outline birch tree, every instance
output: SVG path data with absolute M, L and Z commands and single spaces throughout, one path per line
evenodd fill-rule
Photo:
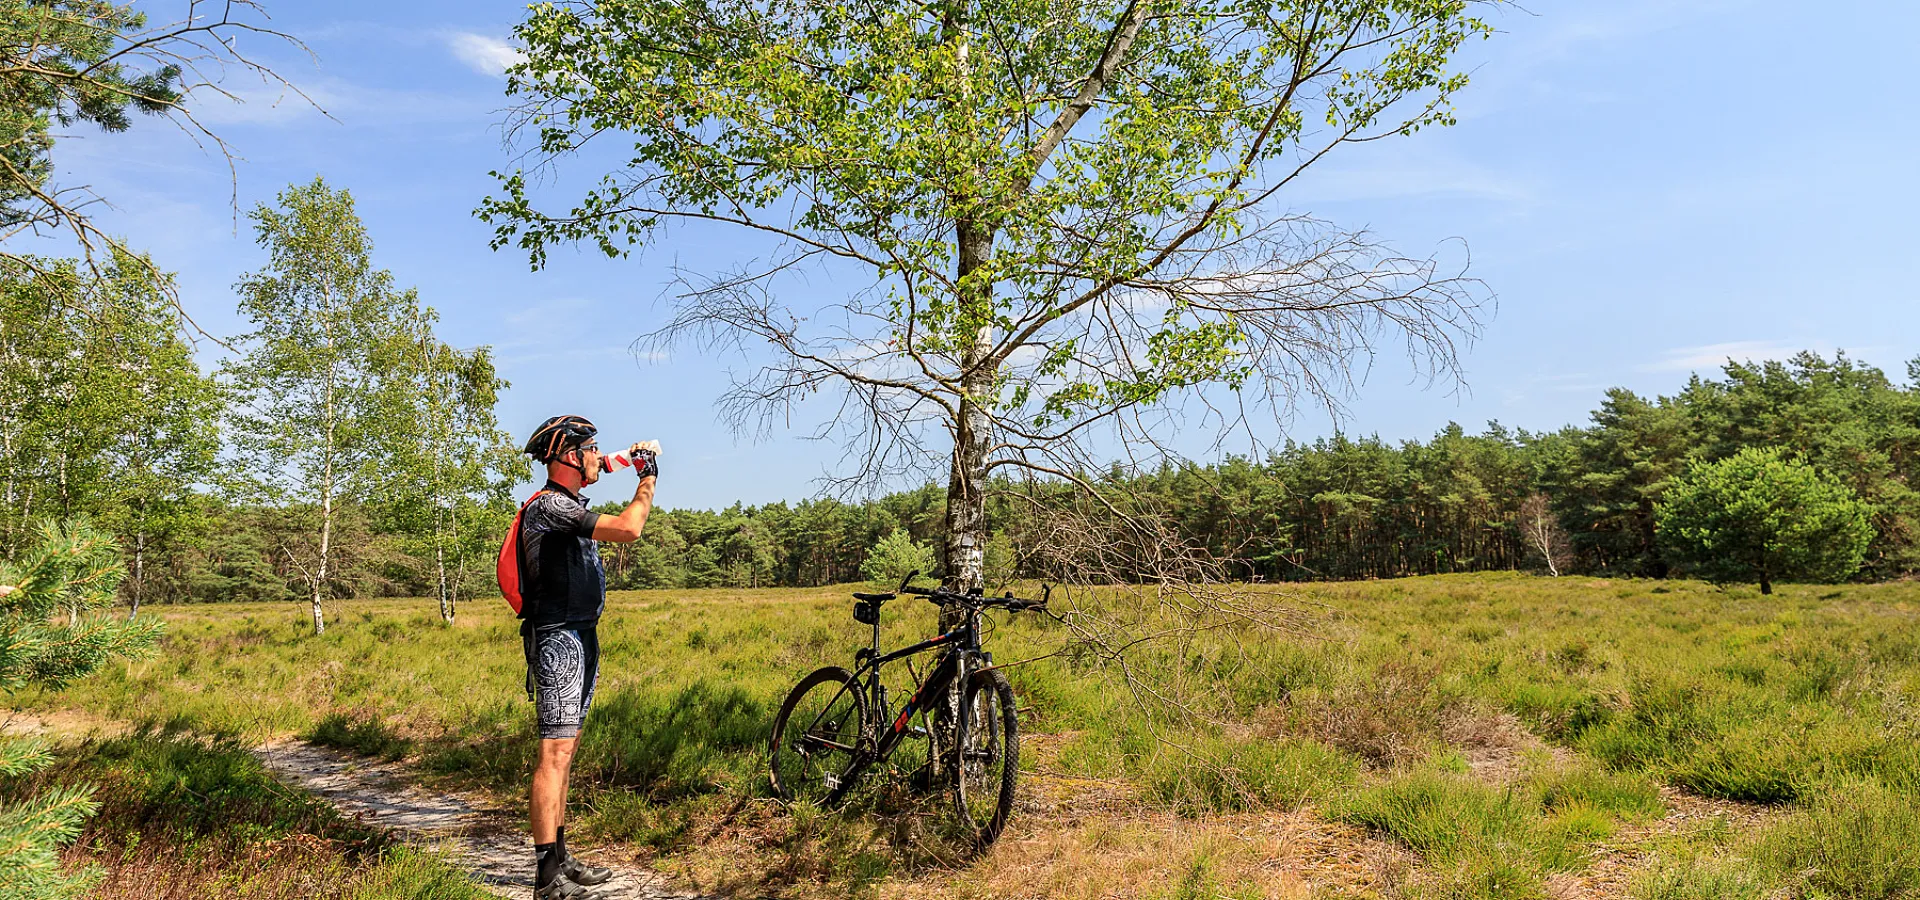
M 281 505 L 285 513 L 311 522 L 303 531 L 312 541 L 285 542 L 278 552 L 307 585 L 315 634 L 325 632 L 323 605 L 339 575 L 334 533 L 341 503 L 362 499 L 376 489 L 395 434 L 408 430 L 381 399 L 387 380 L 396 376 L 388 347 L 406 337 L 405 326 L 417 303 L 413 290 L 395 290 L 390 273 L 372 266 L 370 241 L 349 193 L 318 180 L 282 191 L 275 206 L 260 205 L 251 213 L 258 243 L 269 252 L 267 266 L 237 281 L 241 312 L 255 328 L 236 341 L 241 351 L 223 370 L 236 398 L 229 427 L 251 486 L 262 500 Z
M 1529 496 L 1518 506 L 1517 517 L 1523 541 L 1529 550 L 1539 554 L 1551 576 L 1558 577 L 1561 573 L 1560 569 L 1572 556 L 1572 544 L 1545 495 L 1536 493 Z
M 13 557 L 39 516 L 87 514 L 122 537 L 129 558 L 124 593 L 135 611 L 145 594 L 147 556 L 192 541 L 205 523 L 194 490 L 212 477 L 218 450 L 219 395 L 214 381 L 200 371 L 172 313 L 169 285 L 149 261 L 119 254 L 107 265 L 91 270 L 80 260 L 34 260 L 32 266 L 0 262 L 0 557 Z
M 443 622 L 453 623 L 463 587 L 470 575 L 490 561 L 491 543 L 512 516 L 510 488 L 529 474 L 528 465 L 496 422 L 494 407 L 507 382 L 498 376 L 488 347 L 460 350 L 441 341 L 432 330 L 438 314 L 430 307 L 415 308 L 384 354 L 387 374 L 382 417 L 391 424 L 386 435 L 393 447 L 380 496 L 388 521 L 400 532 L 414 536 L 418 549 L 428 560 Z
M 948 484 L 943 554 L 949 587 L 980 587 L 986 542 L 985 489 L 999 473 L 1071 482 L 1098 498 L 1103 459 L 1164 456 L 1173 433 L 1257 435 L 1303 401 L 1337 407 L 1379 346 L 1399 347 L 1427 375 L 1454 378 L 1459 343 L 1475 335 L 1488 297 L 1463 269 L 1436 256 L 1402 256 L 1376 238 L 1294 211 L 1290 191 L 1313 164 L 1350 146 L 1453 123 L 1450 100 L 1467 82 L 1448 62 L 1465 40 L 1491 33 L 1468 0 L 1305 0 L 1277 5 L 1226 0 L 950 0 L 929 4 L 834 0 L 604 0 L 536 5 L 515 33 L 528 56 L 509 73 L 515 126 L 541 179 L 510 171 L 476 212 L 495 227 L 494 247 L 519 247 L 539 269 L 553 245 L 579 242 L 619 256 L 681 225 L 726 226 L 768 239 L 764 254 L 721 272 L 683 272 L 669 322 L 644 340 L 742 352 L 752 363 L 722 402 L 730 421 L 749 432 L 785 421 L 821 391 L 844 404 L 820 432 L 849 448 L 843 488 L 944 472 Z M 611 172 L 576 158 L 613 140 L 625 144 Z M 1156 545 L 1165 535 L 1142 531 L 1133 544 Z M 1122 520 L 1134 511 L 1099 501 Z

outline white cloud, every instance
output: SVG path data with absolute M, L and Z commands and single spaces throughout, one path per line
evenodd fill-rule
M 357 84 L 333 77 L 317 76 L 297 81 L 299 92 L 273 85 L 230 87 L 231 100 L 208 91 L 196 94 L 193 109 L 197 120 L 211 126 L 254 126 L 268 128 L 296 128 L 316 124 L 355 126 L 417 126 L 427 123 L 471 123 L 498 105 L 492 96 L 406 88 L 400 89 Z
M 1683 372 L 1703 370 L 1718 370 L 1730 360 L 1744 362 L 1786 359 L 1802 351 L 1810 350 L 1825 355 L 1830 353 L 1825 342 L 1751 341 L 1738 341 L 1670 349 L 1660 361 L 1637 367 L 1642 372 Z
M 525 53 L 496 38 L 469 32 L 450 32 L 445 37 L 447 44 L 454 56 L 480 74 L 491 76 L 502 76 L 508 67 L 524 61 Z

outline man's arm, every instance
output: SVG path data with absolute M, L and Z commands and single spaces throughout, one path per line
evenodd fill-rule
M 638 539 L 653 505 L 656 477 L 650 475 L 640 479 L 633 498 L 621 513 L 616 516 L 601 515 L 595 523 L 592 536 L 595 540 L 619 543 L 628 543 Z

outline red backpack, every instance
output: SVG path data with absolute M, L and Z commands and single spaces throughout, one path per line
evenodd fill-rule
M 541 489 L 527 499 L 516 513 L 497 560 L 496 573 L 503 597 L 517 616 L 522 611 L 523 602 L 520 587 L 518 540 L 522 515 L 531 502 L 547 491 Z

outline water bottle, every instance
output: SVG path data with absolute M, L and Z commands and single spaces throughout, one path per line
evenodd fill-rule
M 609 473 L 617 469 L 631 468 L 639 464 L 639 455 L 649 453 L 657 457 L 659 453 L 659 441 L 645 441 L 630 449 L 602 454 L 600 466 L 603 473 Z

